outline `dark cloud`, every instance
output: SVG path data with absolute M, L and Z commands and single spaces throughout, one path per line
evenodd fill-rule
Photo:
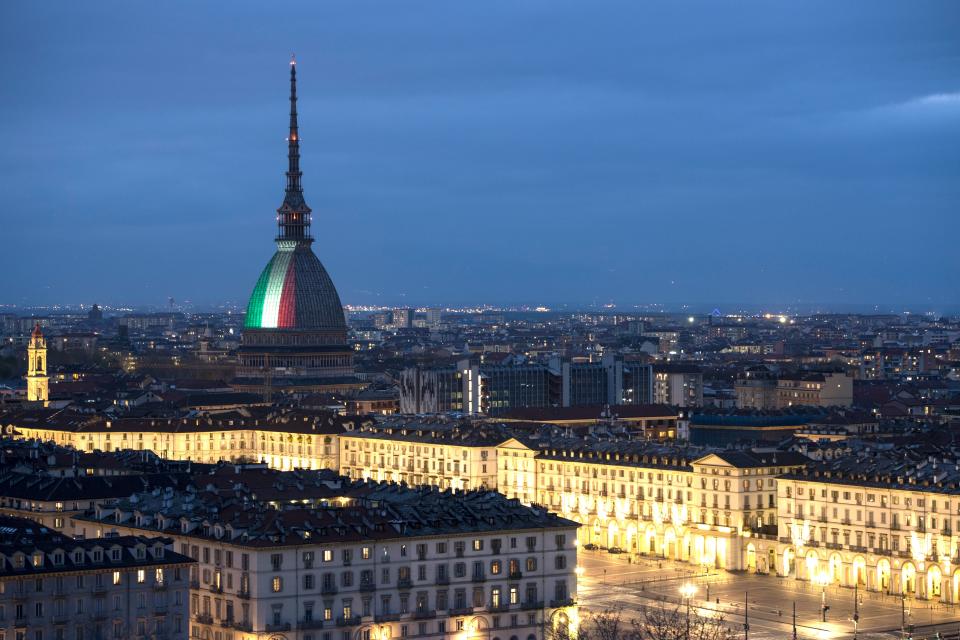
M 285 160 L 286 57 L 295 49 L 299 60 L 306 197 L 315 210 L 316 248 L 348 303 L 459 302 L 786 303 L 956 305 L 960 263 L 955 257 L 960 197 L 960 6 L 955 2 L 515 2 L 350 2 L 321 3 L 4 3 L 0 10 L 0 223 L 3 233 L 1 302 L 161 302 L 169 295 L 205 303 L 243 301 L 269 255 Z

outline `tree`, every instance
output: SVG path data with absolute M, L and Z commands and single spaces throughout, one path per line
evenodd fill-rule
M 732 640 L 740 637 L 737 631 L 725 624 L 723 615 L 711 616 L 702 615 L 692 608 L 689 613 L 689 637 L 687 633 L 687 610 L 685 606 L 674 605 L 662 600 L 655 604 L 642 606 L 635 612 L 637 617 L 625 618 L 621 607 L 597 612 L 580 611 L 580 626 L 573 632 L 561 627 L 551 629 L 546 636 L 548 640 Z

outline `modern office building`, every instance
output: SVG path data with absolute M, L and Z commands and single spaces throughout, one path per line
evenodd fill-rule
M 496 416 L 519 408 L 650 404 L 652 394 L 652 377 L 650 365 L 606 355 L 601 362 L 577 363 L 554 359 L 548 364 L 481 364 L 474 360 L 464 359 L 451 366 L 427 368 L 413 367 L 402 370 L 400 382 L 400 412 L 406 414 L 455 412 Z

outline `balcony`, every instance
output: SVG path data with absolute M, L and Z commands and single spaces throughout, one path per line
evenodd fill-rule
M 101 594 L 106 593 L 108 587 L 104 584 L 98 584 L 100 585 L 95 584 L 92 588 L 92 593 L 97 594 Z
M 544 601 L 537 601 L 529 600 L 521 603 L 521 609 L 526 610 L 536 610 L 543 609 L 544 605 Z
M 567 597 L 568 598 L 551 600 L 550 605 L 551 608 L 559 608 L 573 606 L 575 605 L 575 601 L 573 598 Z
M 314 630 L 323 628 L 323 620 L 303 620 L 297 623 L 298 630 Z
M 829 549 L 838 550 L 842 550 L 843 545 L 839 543 L 833 542 L 827 542 L 825 546 Z
M 322 595 L 333 595 L 337 594 L 338 590 L 335 584 L 326 583 L 321 586 L 320 591 Z
M 287 622 L 285 623 L 269 623 L 265 625 L 265 631 L 270 632 L 283 632 L 291 630 L 291 624 Z
M 396 613 L 383 613 L 374 616 L 375 623 L 379 623 L 394 622 L 399 620 L 402 614 Z
M 361 582 L 359 586 L 359 591 L 364 592 L 371 592 L 376 591 L 376 585 L 372 582 Z
M 26 617 L 17 617 L 14 621 L 14 628 L 25 628 L 29 625 Z
M 207 613 L 195 613 L 195 619 L 198 623 L 205 624 L 213 624 L 213 619 L 211 614 Z
M 468 615 L 472 614 L 474 610 L 472 606 L 466 606 L 464 607 L 459 607 L 451 608 L 448 612 L 450 616 Z
M 439 586 L 450 585 L 450 576 L 437 576 L 436 579 L 435 584 Z
M 239 622 L 233 622 L 233 628 L 240 631 L 252 632 L 252 623 L 249 621 L 243 621 Z
M 486 577 L 485 574 L 473 574 L 471 577 L 471 581 L 475 583 L 481 583 L 486 581 Z
M 167 583 L 165 582 L 154 582 L 153 587 L 154 591 L 166 591 L 167 589 Z
M 168 614 L 168 605 L 164 604 L 156 604 L 153 608 L 154 614 L 160 616 Z
M 195 579 L 191 579 L 189 582 L 189 588 L 192 589 L 199 589 L 200 585 L 199 580 Z
M 241 599 L 250 599 L 251 596 L 249 590 L 244 590 L 246 591 L 238 591 L 235 596 Z
M 505 603 L 495 604 L 487 604 L 486 610 L 491 613 L 499 613 L 504 612 L 509 610 L 509 604 Z
M 360 616 L 352 616 L 350 617 L 338 617 L 336 620 L 336 625 L 341 627 L 346 626 L 355 626 L 360 624 Z
M 399 578 L 397 584 L 397 588 L 402 589 L 410 589 L 412 586 L 412 579 L 408 577 L 404 578 Z
M 851 551 L 862 553 L 866 553 L 867 552 L 867 548 L 863 546 L 859 545 L 851 545 L 850 548 Z
M 520 571 L 511 571 L 508 576 L 509 580 L 521 580 L 523 577 L 523 573 Z
M 56 625 L 63 624 L 67 623 L 70 619 L 70 615 L 61 613 L 62 614 L 54 614 L 52 617 L 52 623 Z
M 437 614 L 435 610 L 417 610 L 413 612 L 412 617 L 419 620 L 435 618 Z
M 212 584 L 208 586 L 209 591 L 216 594 L 222 594 L 223 592 L 223 588 L 224 587 L 213 584 Z
M 892 551 L 889 549 L 875 549 L 875 553 L 878 555 L 888 556 L 892 556 Z

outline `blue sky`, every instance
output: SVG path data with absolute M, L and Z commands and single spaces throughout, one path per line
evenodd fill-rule
M 903 305 L 942 310 L 960 305 L 960 6 L 959 2 L 533 2 L 367 2 L 341 2 L 96 2 L 3 2 L 0 18 L 0 303 L 163 304 L 168 296 L 203 304 L 244 301 L 272 252 L 275 210 L 283 198 L 288 55 L 297 53 L 305 195 L 314 212 L 315 248 L 348 304 L 638 304 Z

